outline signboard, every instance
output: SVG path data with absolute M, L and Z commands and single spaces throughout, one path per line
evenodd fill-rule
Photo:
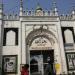
M 41 50 L 45 50 L 52 49 L 52 45 L 50 41 L 47 39 L 43 37 L 38 37 L 40 38 L 37 38 L 33 41 L 31 46 L 30 49 L 31 51 L 31 49 L 36 50 L 34 49 Z
M 6 73 L 16 73 L 17 71 L 17 56 L 15 55 L 5 55 L 7 56 L 3 56 L 3 71 Z
M 67 64 L 68 70 L 68 71 L 75 70 L 75 52 L 69 52 L 71 53 L 66 53 Z

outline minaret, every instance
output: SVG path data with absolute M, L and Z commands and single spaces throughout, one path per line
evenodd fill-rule
M 3 36 L 3 21 L 2 23 L 3 19 L 3 4 L 4 3 L 0 2 L 0 75 L 3 75 L 1 74 L 2 68 L 2 41 L 3 39 L 2 40 Z
M 19 15 L 22 16 L 23 14 L 23 0 L 20 0 L 20 11 Z
M 72 19 L 75 19 L 75 4 L 74 6 L 75 3 L 72 3 L 72 10 L 71 15 L 72 13 Z
M 0 19 L 2 19 L 3 13 L 3 5 L 4 4 L 0 3 Z
M 58 16 L 58 12 L 56 4 L 56 2 L 57 1 L 53 0 L 52 9 L 52 13 L 54 16 Z

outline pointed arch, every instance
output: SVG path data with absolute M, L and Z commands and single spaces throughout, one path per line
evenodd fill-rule
M 72 31 L 70 29 L 66 29 L 64 32 L 65 39 L 65 43 L 74 43 Z
M 42 37 L 47 38 L 50 42 L 54 43 L 58 41 L 57 40 L 56 36 L 53 34 L 54 33 L 46 29 L 37 29 L 32 31 L 31 31 L 27 37 L 26 40 L 26 44 L 30 46 L 31 46 L 32 43 L 34 39 L 36 39 L 38 37 Z
M 6 45 L 15 45 L 15 41 L 16 35 L 14 31 L 11 30 L 7 32 L 6 37 L 7 35 L 6 40 Z

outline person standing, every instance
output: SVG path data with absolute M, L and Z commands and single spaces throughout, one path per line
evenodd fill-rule
M 29 66 L 30 65 L 26 64 L 22 67 L 21 74 L 22 75 L 29 75 L 29 71 L 28 70 Z
M 45 70 L 45 74 L 43 75 L 53 75 L 52 63 L 50 57 L 47 58 L 47 62 L 48 64 L 46 66 Z
M 51 59 L 50 58 L 50 57 L 47 58 L 47 62 L 48 64 L 46 66 L 45 70 L 45 74 L 43 75 L 56 75 L 55 68 L 53 63 Z

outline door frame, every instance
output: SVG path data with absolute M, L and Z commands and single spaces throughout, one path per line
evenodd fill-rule
M 31 61 L 30 56 L 30 52 L 33 51 L 37 51 L 35 52 L 39 51 L 43 51 L 41 52 L 45 51 L 49 51 L 50 53 L 53 52 L 52 56 L 53 54 L 53 59 L 51 57 L 51 60 L 53 60 L 52 62 L 54 63 L 54 53 L 54 49 L 50 50 L 29 50 L 29 67 L 30 65 L 30 59 Z M 42 62 L 43 66 L 42 75 L 44 75 L 44 63 L 45 65 L 44 61 Z M 29 75 L 30 75 L 30 66 L 29 68 Z M 35 53 L 35 55 L 36 55 L 36 54 Z M 41 54 L 40 53 L 40 55 L 41 55 Z M 43 58 L 44 58 L 44 57 L 43 56 Z

